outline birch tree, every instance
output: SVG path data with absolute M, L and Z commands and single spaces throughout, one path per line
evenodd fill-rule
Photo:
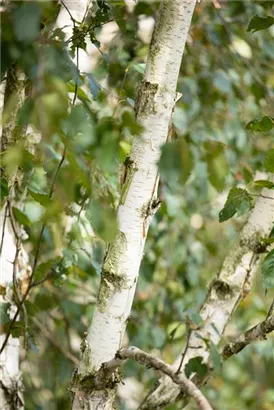
M 153 2 L 73 1 L 1 2 L 1 78 L 6 86 L 3 121 L 1 169 L 1 396 L 4 408 L 46 408 L 50 410 L 73 408 L 176 409 L 188 403 L 191 409 L 234 408 L 267 410 L 272 407 L 273 295 L 273 180 L 274 166 L 273 134 L 272 41 L 270 2 L 198 2 L 187 0 Z M 145 396 L 159 376 L 159 381 L 155 389 Z
M 2 315 L 5 310 L 5 306 L 9 306 L 6 313 L 12 319 L 21 297 L 21 283 L 28 281 L 29 269 L 27 256 L 20 246 L 20 237 L 21 233 L 13 217 L 11 202 L 7 202 L 1 213 L 1 297 Z M 4 409 L 22 409 L 24 401 L 23 396 L 21 375 L 19 361 L 19 350 L 20 346 L 19 339 L 11 336 L 7 342 L 4 349 L 1 353 L 0 372 L 1 372 L 0 401 Z M 16 116 L 25 99 L 27 82 L 26 78 L 23 72 L 14 65 L 7 71 L 4 93 L 4 105 L 7 111 L 12 109 L 12 114 L 8 116 L 6 112 L 3 113 L 4 118 L 1 136 L 1 152 L 6 151 L 8 147 L 16 143 L 21 131 L 16 124 Z M 17 180 L 16 168 L 10 176 L 11 191 L 14 193 Z M 1 345 L 6 342 L 6 335 L 2 328 L 0 337 Z M 13 297 L 13 287 L 18 298 Z M 8 188 L 2 185 L 2 190 Z M 4 181 L 8 184 L 7 180 Z
M 125 163 L 125 173 L 118 211 L 119 231 L 114 241 L 109 244 L 103 263 L 101 285 L 92 323 L 83 344 L 81 362 L 72 382 L 75 394 L 73 408 L 112 408 L 115 396 L 113 389 L 105 389 L 101 391 L 92 391 L 92 382 L 95 372 L 99 370 L 102 364 L 112 359 L 122 345 L 123 337 L 127 321 L 129 317 L 138 277 L 139 268 L 144 250 L 145 241 L 150 222 L 159 205 L 157 194 L 159 178 L 157 166 L 160 156 L 162 145 L 166 142 L 173 109 L 177 98 L 176 87 L 182 57 L 196 1 L 162 1 L 157 18 L 147 62 L 144 79 L 139 87 L 135 107 L 137 121 L 143 126 L 144 130 L 140 138 L 134 139 L 131 152 Z

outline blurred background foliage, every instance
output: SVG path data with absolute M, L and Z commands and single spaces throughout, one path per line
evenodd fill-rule
M 73 20 L 73 31 L 71 37 L 65 36 L 65 27 L 55 27 L 61 4 L 56 2 L 16 2 L 4 6 L 1 15 L 2 66 L 1 75 L 3 82 L 14 64 L 27 74 L 30 91 L 17 116 L 17 141 L 3 153 L 2 162 L 6 169 L 1 181 L 3 208 L 13 189 L 14 217 L 24 230 L 23 243 L 32 264 L 40 242 L 39 258 L 34 280 L 43 282 L 31 289 L 17 334 L 22 336 L 27 349 L 22 351 L 22 366 L 25 388 L 26 410 L 70 409 L 68 388 L 71 375 L 79 357 L 80 341 L 91 320 L 100 278 L 101 265 L 106 242 L 113 238 L 117 229 L 115 214 L 119 199 L 119 181 L 120 167 L 130 150 L 133 135 L 140 135 L 141 129 L 135 120 L 134 103 L 136 88 L 143 75 L 157 2 L 98 1 L 93 4 L 94 12 L 87 15 L 84 23 Z M 243 225 L 245 215 L 220 224 L 218 217 L 230 189 L 237 186 L 243 188 L 253 180 L 256 171 L 264 170 L 265 154 L 274 148 L 272 127 L 274 76 L 274 26 L 263 21 L 254 22 L 255 28 L 248 25 L 255 16 L 265 19 L 272 14 L 274 1 L 227 1 L 213 0 L 197 4 L 181 68 L 178 89 L 182 96 L 175 109 L 171 143 L 164 148 L 160 163 L 161 179 L 159 194 L 162 204 L 150 229 L 140 273 L 138 287 L 125 341 L 172 362 L 179 353 L 186 338 L 186 317 L 197 314 L 206 294 L 209 281 L 216 275 L 229 248 Z M 254 344 L 226 362 L 220 371 L 211 378 L 204 390 L 214 408 L 225 410 L 269 410 L 274 408 L 274 340 L 270 336 L 268 341 Z M 242 302 L 226 330 L 225 342 L 265 318 L 273 294 L 271 288 L 266 295 L 259 270 L 251 294 Z M 126 410 L 135 409 L 140 399 L 156 380 L 153 373 L 131 361 L 124 368 L 125 386 L 120 388 L 119 409 Z M 13 110 L 15 102 L 11 95 L 4 109 L 3 124 Z M 81 70 L 81 62 L 86 49 L 89 53 L 89 69 Z M 257 122 L 246 128 L 247 123 L 264 116 L 270 119 L 270 126 Z M 179 405 L 169 405 L 168 410 L 180 409 Z

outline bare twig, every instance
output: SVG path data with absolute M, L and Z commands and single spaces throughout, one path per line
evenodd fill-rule
M 2 227 L 1 243 L 0 248 L 0 255 L 1 257 L 4 242 L 5 230 L 6 223 L 7 219 L 8 209 L 8 203 L 6 203 L 4 214 L 3 222 Z
M 72 15 L 69 9 L 64 2 L 64 1 L 61 0 L 61 3 L 62 5 L 65 9 L 69 15 L 71 20 L 72 20 L 73 25 L 75 26 L 75 23 L 76 21 Z
M 151 355 L 143 351 L 136 347 L 132 346 L 119 350 L 116 354 L 115 358 L 102 365 L 95 382 L 98 385 L 115 371 L 125 361 L 129 359 L 133 359 L 145 366 L 161 372 L 171 378 L 173 382 L 185 390 L 188 394 L 188 395 L 194 399 L 197 405 L 200 410 L 213 410 L 211 406 L 203 394 L 191 380 L 187 378 L 184 374 L 175 372 L 171 365 L 167 364 L 162 360 Z
M 271 304 L 268 312 L 267 317 L 268 318 L 273 315 L 274 311 L 274 298 Z

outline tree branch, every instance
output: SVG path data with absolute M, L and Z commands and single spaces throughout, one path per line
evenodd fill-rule
M 274 316 L 272 315 L 267 317 L 264 321 L 258 324 L 241 335 L 233 342 L 229 343 L 224 346 L 222 353 L 223 359 L 225 360 L 232 356 L 232 355 L 237 354 L 243 349 L 250 344 L 256 341 L 263 340 L 267 339 L 266 335 L 274 330 Z
M 103 364 L 95 380 L 95 384 L 100 384 L 102 380 L 106 380 L 116 369 L 120 367 L 122 363 L 129 359 L 133 359 L 143 365 L 156 371 L 159 371 L 171 378 L 173 382 L 186 391 L 190 397 L 194 399 L 199 409 L 200 410 L 213 410 L 211 406 L 203 394 L 191 380 L 181 373 L 177 374 L 172 367 L 172 366 L 164 362 L 164 361 L 145 352 L 136 347 L 132 346 L 132 347 L 123 348 L 117 352 L 115 358 L 106 363 Z

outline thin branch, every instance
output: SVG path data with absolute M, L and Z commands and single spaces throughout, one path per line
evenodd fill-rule
M 61 0 L 61 3 L 62 5 L 66 10 L 69 15 L 71 20 L 72 20 L 74 27 L 75 25 L 75 23 L 76 21 L 72 15 L 69 9 L 64 2 L 64 1 Z
M 268 312 L 267 317 L 268 318 L 273 315 L 274 311 L 274 298 L 271 304 Z
M 4 242 L 5 230 L 6 223 L 7 219 L 8 209 L 8 203 L 6 203 L 5 209 L 3 222 L 2 227 L 1 243 L 0 248 L 0 255 L 1 257 Z
M 99 388 L 101 383 L 113 373 L 116 369 L 120 367 L 123 362 L 129 359 L 133 359 L 149 368 L 153 368 L 155 371 L 159 371 L 171 378 L 173 382 L 185 390 L 189 396 L 193 398 L 198 406 L 199 410 L 213 410 L 211 406 L 203 394 L 191 380 L 187 378 L 184 374 L 175 372 L 172 366 L 166 363 L 162 360 L 151 355 L 143 351 L 136 347 L 132 346 L 119 350 L 116 354 L 115 358 L 102 365 L 95 380 L 95 382 Z
M 79 39 L 77 38 L 85 37 L 89 32 L 90 31 L 103 26 L 108 23 L 113 21 L 113 19 L 111 19 L 101 24 L 98 24 L 94 26 L 93 27 L 91 23 L 88 27 L 87 30 L 84 31 L 77 36 L 72 36 L 67 40 L 65 41 L 65 45 L 67 45 L 74 40 Z
M 224 346 L 222 353 L 223 359 L 225 360 L 232 356 L 232 355 L 237 354 L 243 349 L 250 344 L 256 341 L 263 340 L 267 339 L 266 335 L 274 330 L 274 315 L 269 316 L 262 322 L 250 329 L 238 337 L 235 341 L 228 344 Z

